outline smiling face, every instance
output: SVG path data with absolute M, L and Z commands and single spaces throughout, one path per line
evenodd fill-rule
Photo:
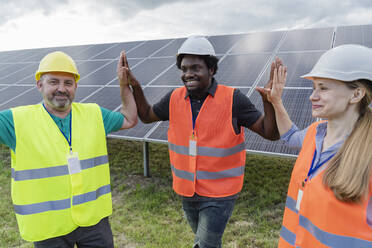
M 349 111 L 352 104 L 354 98 L 355 90 L 347 87 L 346 83 L 337 80 L 321 78 L 313 78 L 313 91 L 310 96 L 310 100 L 312 104 L 312 113 L 313 117 L 318 118 L 333 119 L 341 117 L 346 114 L 347 111 Z
M 74 75 L 69 73 L 61 72 L 51 72 L 43 75 L 39 81 L 37 82 L 37 86 L 40 92 L 42 93 L 44 102 L 48 110 L 50 110 L 58 112 L 62 112 L 69 111 L 72 102 L 74 98 L 77 86 Z
M 185 55 L 182 60 L 180 68 L 182 72 L 181 77 L 182 80 L 190 95 L 198 97 L 203 96 L 206 92 L 211 83 L 213 75 L 213 69 L 208 69 L 208 68 L 204 60 L 197 56 L 193 55 Z

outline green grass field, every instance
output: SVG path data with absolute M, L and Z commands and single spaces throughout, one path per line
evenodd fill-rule
M 143 175 L 142 154 L 142 143 L 115 139 L 108 139 L 109 158 L 111 171 L 111 180 L 114 210 L 110 219 L 115 241 L 115 247 L 140 248 L 171 248 L 192 247 L 193 234 L 183 215 L 180 198 L 173 192 L 171 187 L 172 181 L 168 156 L 167 146 L 162 144 L 150 144 L 150 169 L 151 177 L 146 179 Z M 224 248 L 267 247 L 276 247 L 279 234 L 289 178 L 294 159 L 248 154 L 244 186 L 236 205 L 233 214 L 225 231 L 223 242 Z M 1 194 L 0 209 L 0 247 L 33 247 L 31 243 L 23 241 L 19 236 L 10 196 L 10 158 L 8 150 L 3 145 L 0 149 L 0 190 Z

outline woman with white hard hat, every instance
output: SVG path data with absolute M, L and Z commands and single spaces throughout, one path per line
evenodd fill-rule
M 332 49 L 323 54 L 310 73 L 301 77 L 313 80 L 313 91 L 310 97 L 313 117 L 324 119 L 314 123 L 301 132 L 291 121 L 283 105 L 281 97 L 287 76 L 286 66 L 275 66 L 279 60 L 273 64 L 274 69 L 274 78 L 272 88 L 266 92 L 269 100 L 274 106 L 278 128 L 282 138 L 288 146 L 302 148 L 293 169 L 287 195 L 282 227 L 280 232 L 279 247 L 343 247 L 347 248 L 356 247 L 372 247 L 372 180 L 371 176 L 372 156 L 372 112 L 369 106 L 372 100 L 372 49 L 358 45 L 343 45 Z

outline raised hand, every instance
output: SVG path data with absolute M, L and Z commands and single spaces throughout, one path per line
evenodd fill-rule
M 130 76 L 131 72 L 129 66 L 126 56 L 125 51 L 121 52 L 119 60 L 117 66 L 117 75 L 121 86 L 128 85 L 130 84 Z
M 267 97 L 270 102 L 274 104 L 275 103 L 277 103 L 282 100 L 281 99 L 284 87 L 286 82 L 287 74 L 287 67 L 282 65 L 281 64 L 278 68 L 274 69 L 274 72 L 272 85 L 271 90 L 269 90 Z
M 258 91 L 262 97 L 263 101 L 267 101 L 272 103 L 272 100 L 277 100 L 277 98 L 272 99 L 272 91 L 271 93 L 274 84 L 274 80 L 277 84 L 280 80 L 280 82 L 285 84 L 287 74 L 286 70 L 287 70 L 285 66 L 283 66 L 283 64 L 280 58 L 276 58 L 275 61 L 271 63 L 270 77 L 268 82 L 263 88 L 257 87 L 256 86 L 256 91 Z M 277 97 L 276 93 L 280 93 L 280 97 L 282 91 L 278 92 L 279 88 L 278 90 L 278 87 L 274 93 L 275 93 L 274 97 Z M 276 85 L 276 87 L 280 86 Z

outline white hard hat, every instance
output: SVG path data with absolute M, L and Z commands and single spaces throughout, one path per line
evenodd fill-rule
M 212 45 L 205 37 L 201 36 L 191 36 L 185 41 L 184 42 L 179 49 L 177 55 L 183 54 L 202 55 L 209 55 L 216 56 L 214 49 Z
M 318 78 L 323 78 L 334 79 L 342 81 L 352 81 L 360 79 L 366 79 L 372 81 L 372 49 L 359 45 L 350 44 L 346 45 L 342 45 L 329 50 L 322 55 L 311 71 L 311 72 L 300 77 L 310 79 L 317 77 Z

